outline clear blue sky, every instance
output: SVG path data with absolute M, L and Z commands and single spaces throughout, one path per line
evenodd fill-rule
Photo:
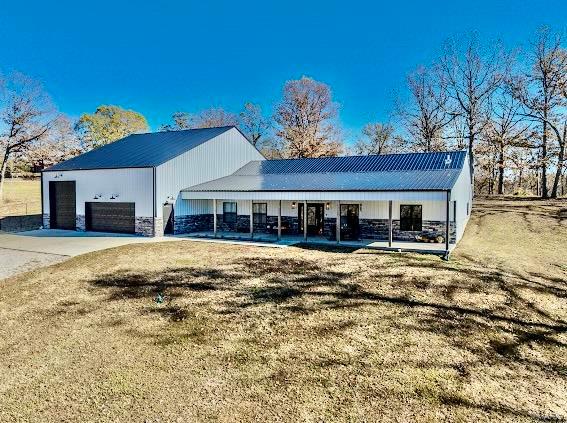
M 325 1 L 175 1 L 127 2 L 103 0 L 92 2 L 5 0 L 0 13 L 0 72 L 20 71 L 41 81 L 61 111 L 75 118 L 84 112 L 91 112 L 100 104 L 114 104 L 140 111 L 147 117 L 152 129 L 169 120 L 171 113 L 178 110 L 193 112 L 215 105 L 237 113 L 245 101 L 257 102 L 270 114 L 285 81 L 306 75 L 328 83 L 341 106 L 340 119 L 351 140 L 365 122 L 388 119 L 394 90 L 403 89 L 405 75 L 421 63 L 428 63 L 438 54 L 445 39 L 475 30 L 483 40 L 501 39 L 506 47 L 526 46 L 538 27 L 545 24 L 555 29 L 566 29 L 567 7 L 565 0 L 517 1 L 457 0 L 444 2 L 426 1 L 351 2 Z

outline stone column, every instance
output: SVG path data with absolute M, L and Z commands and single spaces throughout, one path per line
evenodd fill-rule
M 213 199 L 213 223 L 214 237 L 218 236 L 217 235 L 217 199 Z
M 307 241 L 307 204 L 306 200 L 304 200 L 303 205 L 303 221 L 304 237 L 304 241 Z

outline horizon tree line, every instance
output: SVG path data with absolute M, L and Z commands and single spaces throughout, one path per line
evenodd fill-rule
M 267 116 L 258 104 L 246 102 L 237 114 L 216 106 L 194 113 L 179 111 L 172 114 L 170 122 L 161 125 L 158 131 L 166 131 L 236 125 L 267 158 L 292 158 L 379 154 L 402 152 L 426 152 L 466 149 L 474 166 L 475 192 L 487 194 L 533 194 L 548 198 L 567 194 L 567 179 L 564 170 L 567 129 L 567 54 L 561 35 L 542 28 L 526 53 L 508 52 L 498 43 L 482 46 L 475 33 L 464 39 L 447 40 L 440 56 L 432 64 L 419 66 L 407 76 L 407 95 L 397 94 L 389 120 L 366 123 L 352 145 L 347 144 L 339 119 L 339 105 L 333 100 L 331 88 L 326 84 L 306 76 L 284 83 L 281 100 L 275 105 L 272 116 Z M 149 131 L 147 120 L 141 113 L 111 105 L 101 105 L 92 113 L 84 113 L 75 123 L 57 111 L 39 84 L 22 74 L 16 73 L 0 81 L 0 161 L 0 199 L 5 175 L 35 163 L 49 165 L 132 134 Z

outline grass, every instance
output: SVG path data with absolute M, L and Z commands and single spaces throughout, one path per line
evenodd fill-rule
M 464 239 L 447 263 L 434 256 L 374 252 L 365 250 L 298 248 L 277 249 L 192 242 L 138 244 L 89 254 L 3 281 L 0 285 L 0 421 L 272 421 L 474 421 L 565 421 L 567 417 L 567 259 L 565 244 L 567 237 L 567 203 L 534 201 L 478 201 Z
M 7 216 L 33 214 L 37 214 L 41 213 L 41 194 L 40 179 L 35 179 L 31 180 L 25 179 L 6 179 L 4 185 L 4 190 L 3 197 L 0 201 L 0 217 Z

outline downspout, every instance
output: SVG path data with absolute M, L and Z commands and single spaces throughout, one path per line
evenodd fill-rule
M 153 236 L 156 236 L 156 219 L 157 215 L 156 196 L 156 168 L 155 165 L 152 169 L 153 175 L 152 174 L 153 180 L 153 194 L 152 192 L 153 198 L 153 214 L 152 219 L 153 223 Z

